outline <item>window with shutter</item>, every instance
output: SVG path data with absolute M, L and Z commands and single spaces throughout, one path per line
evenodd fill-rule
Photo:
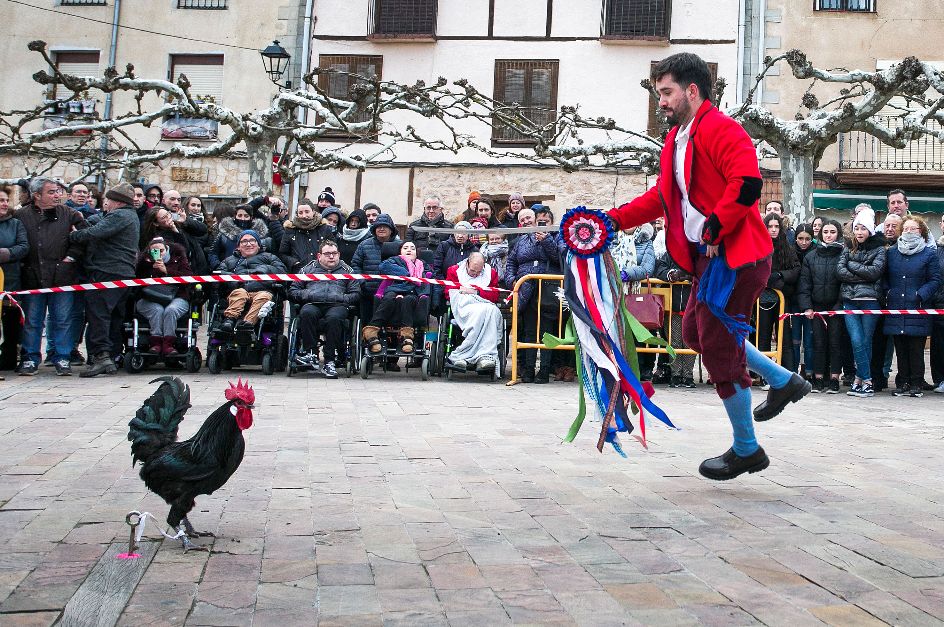
M 381 38 L 412 38 L 419 37 L 430 38 L 435 36 L 438 4 L 437 0 L 371 0 L 369 22 L 372 28 L 371 37 Z
M 54 84 L 47 93 L 48 108 L 43 121 L 43 129 L 57 128 L 64 125 L 83 124 L 98 117 L 97 106 L 98 101 L 90 97 L 88 93 L 75 94 Z M 99 68 L 100 51 L 77 51 L 73 52 L 61 51 L 54 53 L 55 68 L 61 73 L 83 78 L 101 78 L 101 72 Z M 76 131 L 77 134 L 89 134 L 89 131 Z
M 103 6 L 107 4 L 106 0 L 61 0 L 60 5 L 63 6 Z
M 818 11 L 860 12 L 875 12 L 875 0 L 814 0 L 814 9 Z
M 177 0 L 177 9 L 223 10 L 227 9 L 227 0 Z
M 559 60 L 495 60 L 495 75 L 494 99 L 503 105 L 501 112 L 507 115 L 513 114 L 516 105 L 518 114 L 536 126 L 544 126 L 556 120 Z M 492 143 L 499 145 L 531 145 L 536 142 L 523 134 L 501 123 L 499 117 L 493 117 Z M 547 135 L 553 135 L 554 128 L 547 130 Z
M 669 129 L 669 126 L 659 108 L 659 102 L 654 92 L 650 92 L 647 129 L 647 134 L 651 137 L 659 138 L 665 136 Z M 718 64 L 713 62 L 707 63 L 710 76 L 710 83 L 712 91 L 712 99 L 718 72 Z M 651 68 L 656 65 L 659 61 L 651 61 Z
M 604 0 L 602 35 L 603 39 L 626 39 L 665 40 L 669 39 L 671 16 L 671 0 Z
M 170 80 L 176 84 L 182 74 L 186 76 L 190 84 L 189 91 L 194 100 L 222 104 L 223 96 L 223 85 L 224 59 L 223 55 L 171 55 L 170 64 Z M 218 121 L 186 117 L 178 114 L 164 120 L 162 127 L 162 139 L 202 139 L 209 140 L 216 139 L 218 135 Z
M 332 69 L 336 72 L 327 72 L 319 74 L 318 85 L 331 99 L 350 101 L 352 96 L 351 91 L 353 86 L 360 81 L 356 76 L 382 78 L 382 71 L 383 57 L 376 55 L 319 55 L 319 69 Z M 361 136 L 356 133 L 339 130 L 330 132 L 325 136 L 332 139 L 343 138 L 349 138 Z M 373 115 L 372 111 L 365 111 L 348 121 L 355 122 L 367 122 L 371 120 Z M 373 137 L 376 133 L 369 133 L 367 137 Z M 319 124 L 324 119 L 318 118 Z

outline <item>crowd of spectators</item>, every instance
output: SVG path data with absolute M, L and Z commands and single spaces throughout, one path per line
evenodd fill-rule
M 452 222 L 434 194 L 424 200 L 422 215 L 399 231 L 391 216 L 374 203 L 343 213 L 330 187 L 322 191 L 315 202 L 302 198 L 291 215 L 280 198 L 269 194 L 240 205 L 220 205 L 210 214 L 201 199 L 151 184 L 118 184 L 102 196 L 94 186 L 78 181 L 67 187 L 53 179 L 38 177 L 13 188 L 0 188 L 0 262 L 7 291 L 136 277 L 182 276 L 216 271 L 241 274 L 345 272 L 430 277 L 458 282 L 459 288 L 436 289 L 425 284 L 390 281 L 295 282 L 287 293 L 301 308 L 299 363 L 319 365 L 318 336 L 324 336 L 322 373 L 334 379 L 343 348 L 343 320 L 355 309 L 364 322 L 363 339 L 369 351 L 378 351 L 381 327 L 399 327 L 399 349 L 408 355 L 414 348 L 414 331 L 450 303 L 465 340 L 450 358 L 454 366 L 487 371 L 497 363 L 498 287 L 508 289 L 527 274 L 561 274 L 563 251 L 556 232 L 501 233 L 502 228 L 553 225 L 554 213 L 540 202 L 527 207 L 522 193 L 510 193 L 505 204 L 474 191 Z M 834 309 L 944 308 L 944 238 L 936 243 L 922 217 L 909 213 L 907 195 L 901 189 L 888 192 L 887 214 L 879 224 L 871 206 L 859 205 L 845 224 L 818 216 L 806 224 L 792 224 L 779 201 L 768 202 L 762 210 L 774 249 L 769 287 L 761 296 L 755 321 L 757 347 L 766 352 L 780 339 L 784 366 L 812 380 L 815 392 L 838 393 L 845 384 L 850 395 L 868 397 L 888 387 L 893 355 L 897 357 L 895 395 L 920 396 L 929 389 L 944 394 L 944 316 L 890 315 L 820 315 Z M 127 289 L 21 297 L 26 323 L 8 303 L 1 310 L 0 369 L 33 376 L 43 364 L 42 338 L 46 336 L 45 362 L 65 377 L 78 365 L 87 365 L 81 376 L 115 373 L 124 350 L 121 325 L 127 314 Z M 621 233 L 612 251 L 628 292 L 652 278 L 674 283 L 672 327 L 656 331 L 681 349 L 681 313 L 690 292 L 686 276 L 667 254 L 661 220 Z M 154 286 L 137 291 L 134 309 L 148 320 L 152 335 L 148 351 L 160 357 L 176 357 L 173 339 L 176 321 L 188 313 L 193 292 L 190 286 Z M 540 342 L 539 332 L 561 329 L 559 300 L 552 283 L 525 282 L 518 291 L 519 342 Z M 273 295 L 269 284 L 251 280 L 229 293 L 222 325 L 227 330 L 253 325 Z M 572 353 L 526 349 L 519 353 L 519 374 L 525 383 L 574 379 Z M 680 355 L 673 361 L 641 353 L 642 378 L 674 387 L 694 387 L 695 355 Z M 797 314 L 778 326 L 779 291 L 789 312 Z M 930 337 L 931 382 L 925 376 L 925 347 Z

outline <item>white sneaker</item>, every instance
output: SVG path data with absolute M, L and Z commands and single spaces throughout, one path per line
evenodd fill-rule
M 468 364 L 466 360 L 462 359 L 453 360 L 452 358 L 447 359 L 451 365 L 456 368 L 464 370 L 468 369 Z
M 482 372 L 485 373 L 494 371 L 496 363 L 494 358 L 487 356 L 483 357 L 479 360 L 476 368 L 478 372 Z
M 938 386 L 933 389 L 933 392 L 936 393 L 940 394 L 944 394 L 944 381 L 942 381 Z

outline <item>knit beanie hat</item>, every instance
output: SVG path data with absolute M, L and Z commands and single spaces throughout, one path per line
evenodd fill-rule
M 320 193 L 317 200 L 320 201 L 325 200 L 329 201 L 331 205 L 336 205 L 336 200 L 333 191 L 330 187 L 326 187 L 323 192 Z
M 244 236 L 249 235 L 253 237 L 261 247 L 261 238 L 258 232 L 254 230 L 250 229 L 245 230 L 241 231 L 239 235 L 236 240 L 237 244 L 241 241 Z
M 479 191 L 472 191 L 469 195 L 467 201 L 467 206 L 472 202 L 481 198 L 481 195 Z
M 132 187 L 129 183 L 122 183 L 108 190 L 105 194 L 106 198 L 117 201 L 129 206 L 133 204 L 134 191 Z
M 523 195 L 519 192 L 514 192 L 509 194 L 508 201 L 509 205 L 514 200 L 518 200 L 522 205 L 522 207 L 526 207 Z
M 465 220 L 457 222 L 454 226 L 454 228 L 459 229 L 459 228 L 472 230 L 471 229 L 473 228 L 471 223 Z
M 856 216 L 853 222 L 852 228 L 854 229 L 858 224 L 864 227 L 868 230 L 870 235 L 874 235 L 876 230 L 875 217 L 875 212 L 871 209 L 862 209 Z

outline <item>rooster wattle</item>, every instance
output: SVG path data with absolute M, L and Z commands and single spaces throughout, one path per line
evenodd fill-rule
M 140 476 L 148 488 L 163 498 L 171 507 L 167 520 L 168 525 L 180 532 L 185 550 L 197 548 L 187 537 L 213 534 L 196 532 L 187 517 L 194 506 L 196 495 L 211 494 L 225 484 L 241 463 L 245 447 L 242 431 L 251 427 L 253 420 L 252 410 L 255 399 L 253 388 L 240 380 L 224 392 L 227 402 L 212 413 L 192 438 L 177 442 L 178 427 L 190 405 L 190 389 L 177 377 L 159 377 L 151 382 L 161 382 L 160 386 L 144 403 L 130 422 L 128 438 L 131 443 L 133 463 L 142 462 Z

